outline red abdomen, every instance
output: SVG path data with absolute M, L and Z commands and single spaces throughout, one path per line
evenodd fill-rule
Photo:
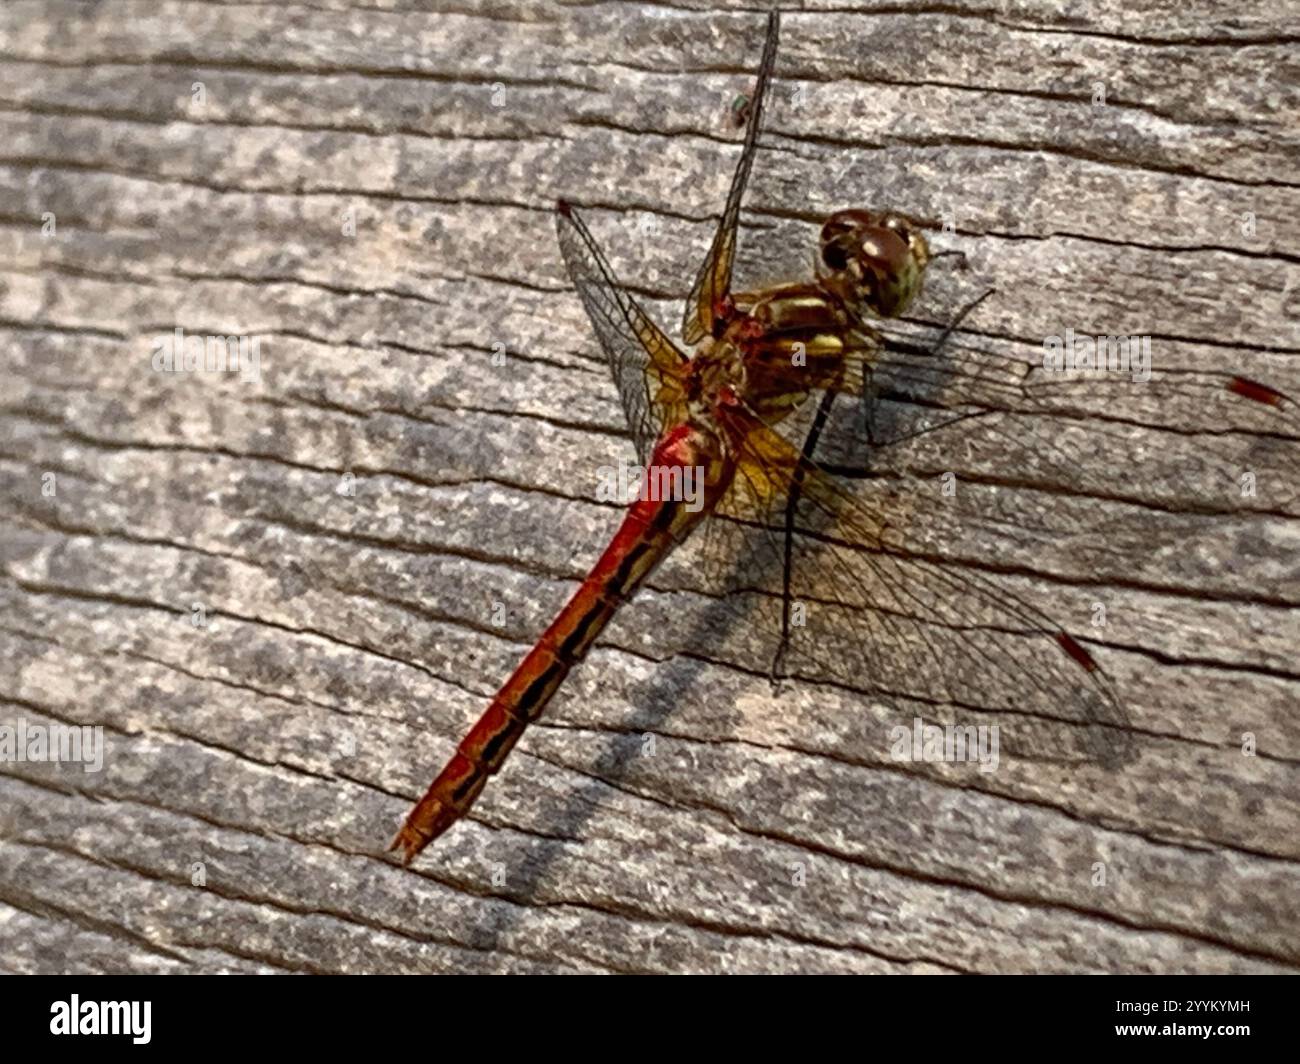
M 389 849 L 402 849 L 405 864 L 468 810 L 491 775 L 497 771 L 529 723 L 539 717 L 573 665 L 580 660 L 619 607 L 670 552 L 711 509 L 728 485 L 732 471 L 715 436 L 685 423 L 665 431 L 656 445 L 647 473 L 676 471 L 679 484 L 687 469 L 702 480 L 701 506 L 684 499 L 640 497 L 631 502 L 620 526 L 605 551 L 564 608 L 516 668 L 406 820 Z

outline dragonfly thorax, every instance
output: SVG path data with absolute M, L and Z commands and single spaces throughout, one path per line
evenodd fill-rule
M 706 339 L 697 349 L 690 361 L 684 383 L 688 402 L 700 412 L 711 411 L 720 406 L 733 405 L 739 396 L 745 396 L 747 377 L 742 348 L 724 338 L 720 340 Z

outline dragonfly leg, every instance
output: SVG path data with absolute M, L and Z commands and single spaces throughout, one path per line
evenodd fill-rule
M 932 263 L 938 259 L 946 257 L 955 257 L 958 259 L 957 268 L 964 271 L 968 268 L 968 260 L 965 252 L 958 250 L 946 250 L 930 254 L 930 261 Z
M 872 368 L 868 365 L 864 365 L 863 370 L 864 381 L 860 400 L 864 433 L 870 447 L 874 447 L 876 443 L 874 427 L 874 411 L 876 404 L 876 393 Z
M 790 642 L 790 619 L 793 602 L 791 593 L 793 556 L 793 538 L 796 514 L 801 495 L 804 469 L 801 464 L 794 472 L 785 508 L 783 548 L 782 597 L 782 625 L 780 642 L 773 658 L 769 678 L 773 688 L 778 687 L 783 676 L 781 667 Z M 824 392 L 814 419 L 802 447 L 802 459 L 810 463 L 818 440 L 828 418 L 836 393 L 835 389 L 829 389 Z
M 871 367 L 864 367 L 865 382 L 862 392 L 863 412 L 863 425 L 869 448 L 878 449 L 893 446 L 970 418 L 987 414 L 987 410 L 971 411 L 955 415 L 947 420 L 886 439 L 876 435 L 873 410 L 877 396 Z M 965 318 L 982 302 L 997 290 L 990 287 L 973 300 L 963 306 L 945 328 L 935 343 L 923 350 L 926 356 L 937 356 L 951 335 Z M 825 471 L 847 479 L 866 479 L 872 475 L 865 462 L 861 465 L 822 464 Z M 881 336 L 880 341 L 886 350 L 902 351 L 915 354 L 921 349 Z
M 963 306 L 945 328 L 938 340 L 929 350 L 929 354 L 936 355 L 963 320 L 984 300 L 997 291 L 993 288 L 988 288 L 980 295 L 970 302 Z
M 894 437 L 886 441 L 880 441 L 875 444 L 878 448 L 894 446 L 971 418 L 986 416 L 994 412 L 987 410 L 978 410 L 957 414 L 944 421 L 926 426 Z M 868 479 L 874 474 L 864 466 L 821 465 L 821 468 L 825 471 L 847 479 Z

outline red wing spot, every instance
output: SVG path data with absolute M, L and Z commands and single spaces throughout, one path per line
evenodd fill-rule
M 1057 633 L 1056 637 L 1058 642 L 1070 657 L 1088 672 L 1094 671 L 1097 667 L 1095 661 L 1082 646 L 1067 633 L 1062 631 Z
M 571 207 L 569 203 L 562 199 L 556 200 L 556 208 L 559 213 L 566 218 L 571 217 Z
M 1251 400 L 1273 406 L 1278 407 L 1282 406 L 1283 394 L 1269 387 L 1242 377 L 1233 377 L 1228 386 L 1228 390 Z

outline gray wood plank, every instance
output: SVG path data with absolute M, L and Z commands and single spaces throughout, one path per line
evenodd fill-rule
M 618 619 L 464 821 L 406 870 L 382 853 L 405 811 L 604 546 L 619 512 L 595 497 L 598 469 L 632 457 L 619 404 L 554 244 L 552 204 L 561 195 L 580 205 L 620 275 L 669 328 L 710 237 L 738 149 L 727 106 L 751 86 L 764 20 L 730 3 L 600 4 L 315 0 L 310 4 L 15 0 L 0 9 L 0 725 L 103 727 L 103 770 L 27 761 L 0 762 L 0 971 L 1274 972 L 1300 969 L 1300 488 L 1300 421 L 1223 394 L 1223 376 L 1238 373 L 1300 396 L 1300 128 L 1292 27 L 1283 8 L 1100 2 L 1063 14 L 1054 3 L 817 5 L 785 16 L 774 97 L 742 220 L 740 279 L 751 284 L 805 275 L 819 217 L 842 205 L 888 206 L 954 223 L 935 245 L 966 252 L 964 271 L 939 260 L 904 336 L 932 336 L 966 300 L 995 287 L 954 339 L 954 357 L 1039 358 L 1043 337 L 1063 331 L 1151 335 L 1155 377 L 930 433 L 875 454 L 863 503 L 903 522 L 915 550 L 990 576 L 1073 631 L 1114 679 L 1129 714 L 1134 761 L 1114 771 L 1077 755 L 1080 728 L 1056 714 L 1009 711 L 980 689 L 957 708 L 795 680 L 773 692 L 745 629 L 718 631 L 688 547 Z M 1009 738 L 999 769 L 892 760 L 887 729 L 916 716 L 999 724 Z M 261 378 L 153 372 L 153 341 L 179 325 L 189 333 L 261 336 Z

